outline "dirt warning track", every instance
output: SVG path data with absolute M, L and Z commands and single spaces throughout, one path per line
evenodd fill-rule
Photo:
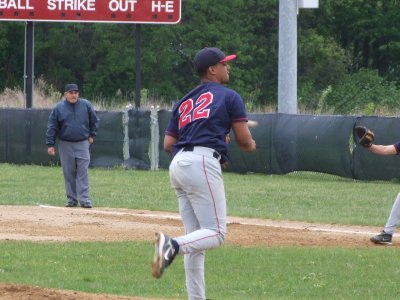
M 183 228 L 178 213 L 108 208 L 96 208 L 90 209 L 57 207 L 55 206 L 39 205 L 37 206 L 0 206 L 0 240 L 56 241 L 60 242 L 75 241 L 130 241 L 134 240 L 153 241 L 155 231 L 162 231 L 174 236 L 183 234 Z M 250 219 L 234 217 L 228 217 L 228 232 L 226 243 L 245 246 L 291 246 L 295 245 L 304 246 L 329 247 L 376 247 L 369 240 L 370 236 L 379 232 L 382 228 L 362 226 L 348 226 L 333 224 L 323 224 L 288 221 L 280 221 L 260 219 Z

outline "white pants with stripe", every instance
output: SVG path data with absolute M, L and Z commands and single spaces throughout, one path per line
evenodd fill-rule
M 223 243 L 226 233 L 226 200 L 221 166 L 218 159 L 213 156 L 214 150 L 206 147 L 194 147 L 193 151 L 181 151 L 175 156 L 170 165 L 169 169 L 171 184 L 176 190 L 177 197 L 179 202 L 179 208 L 185 231 L 185 235 L 174 238 L 178 243 L 180 247 L 179 254 L 184 254 L 184 262 L 188 295 L 190 300 L 205 299 L 205 289 L 204 266 L 205 252 L 204 250 L 217 247 Z

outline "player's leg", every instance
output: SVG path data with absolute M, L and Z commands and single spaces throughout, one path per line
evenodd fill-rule
M 171 264 L 175 257 L 180 251 L 179 243 L 164 233 L 158 232 L 156 234 L 155 247 L 155 251 L 152 262 L 152 273 L 153 277 L 160 278 L 164 272 L 167 267 Z M 181 170 L 178 165 L 178 161 L 177 154 L 172 161 L 169 167 L 169 172 L 171 185 L 175 188 L 179 203 L 183 203 L 188 200 L 185 196 L 184 190 L 180 187 L 182 183 L 181 178 L 189 175 L 181 174 Z M 189 215 L 189 210 L 185 210 L 185 214 L 181 216 L 184 224 L 189 222 L 193 219 L 191 215 Z M 191 161 L 180 164 L 183 165 L 190 165 Z
M 184 257 L 185 274 L 187 291 L 189 299 L 204 299 L 206 298 L 204 265 L 205 265 L 205 250 L 202 251 L 185 254 Z
M 184 189 L 197 220 L 199 223 L 200 229 L 187 234 L 176 239 L 181 246 L 181 252 L 186 253 L 191 253 L 217 247 L 223 243 L 226 233 L 226 203 L 224 185 L 220 164 L 216 159 L 204 156 L 194 155 L 196 157 L 191 165 L 187 167 L 188 171 L 187 174 L 191 174 L 190 179 L 186 178 L 182 178 L 181 188 Z
M 185 196 L 179 199 L 185 198 L 185 201 L 180 201 L 180 208 L 182 219 L 188 220 L 185 225 L 187 235 L 176 238 L 181 247 L 181 251 L 186 253 L 184 258 L 186 281 L 189 299 L 205 299 L 205 277 L 204 273 L 205 259 L 205 249 L 213 248 L 222 244 L 226 233 L 226 204 L 224 187 L 220 164 L 216 159 L 207 157 L 200 157 L 200 160 L 195 160 L 190 174 L 197 174 L 191 176 L 191 184 L 189 188 L 187 182 L 182 185 L 185 190 Z
M 203 167 L 208 164 L 207 160 L 211 161 L 212 169 L 218 172 L 221 172 L 219 162 L 214 158 L 203 158 L 202 156 L 185 153 L 176 157 L 170 166 L 170 172 L 171 184 L 176 190 L 177 197 L 179 201 L 179 207 L 180 213 L 185 230 L 185 235 L 173 239 L 179 243 L 180 254 L 185 253 L 184 260 L 187 292 L 188 290 L 189 299 L 205 299 L 205 282 L 204 273 L 205 249 L 212 248 L 218 246 L 222 243 L 223 238 L 217 237 L 220 235 L 219 228 L 220 224 L 215 220 L 219 219 L 226 220 L 225 196 L 220 203 L 224 204 L 222 209 L 211 200 L 214 196 L 219 197 L 219 191 L 214 195 L 210 195 L 210 187 L 214 189 L 214 183 L 207 182 L 207 172 L 214 172 L 207 169 L 210 167 Z M 202 227 L 198 220 L 198 215 L 202 215 L 203 220 L 206 216 L 208 221 L 204 221 L 204 227 Z M 222 215 L 217 218 L 210 215 L 215 215 L 216 210 L 220 211 Z M 214 175 L 208 174 L 209 180 L 214 182 Z M 223 186 L 222 180 L 218 183 Z M 216 176 L 222 179 L 222 176 Z
M 400 223 L 400 193 L 399 193 L 396 198 L 394 202 L 389 216 L 386 224 L 383 231 L 379 234 L 375 236 L 371 237 L 371 241 L 377 244 L 383 244 L 388 245 L 392 244 L 392 237 L 394 232 L 396 228 Z
M 399 193 L 396 198 L 391 210 L 391 212 L 388 219 L 384 230 L 386 233 L 393 234 L 395 230 L 396 226 L 398 226 L 400 223 L 400 193 Z
M 212 157 L 207 157 L 200 155 L 195 155 L 190 152 L 176 154 L 169 167 L 171 183 L 176 190 L 179 201 L 182 220 L 185 226 L 186 235 L 171 239 L 167 237 L 171 244 L 177 243 L 177 248 L 180 254 L 185 254 L 185 261 L 186 281 L 190 300 L 194 299 L 198 296 L 204 300 L 205 289 L 204 272 L 204 250 L 216 247 L 222 244 L 226 233 L 226 203 L 221 168 L 219 161 Z M 166 266 L 162 257 L 164 253 L 167 254 L 174 251 L 168 251 L 171 246 L 157 238 L 155 255 L 153 259 L 152 268 L 153 276 L 159 278 L 163 272 Z M 165 245 L 168 252 L 163 250 Z M 160 234 L 164 237 L 164 233 Z
M 186 284 L 189 299 L 205 299 L 205 283 L 204 272 L 205 250 L 184 254 L 184 261 Z M 192 205 L 187 197 L 186 192 L 179 188 L 177 188 L 176 191 L 177 197 L 179 201 L 179 209 L 185 231 L 185 235 L 200 229 L 200 225 L 194 212 Z
M 77 206 L 76 180 L 76 164 L 75 157 L 73 149 L 73 144 L 69 142 L 63 141 L 59 141 L 59 152 L 60 160 L 63 172 L 67 199 L 67 203 L 66 206 Z

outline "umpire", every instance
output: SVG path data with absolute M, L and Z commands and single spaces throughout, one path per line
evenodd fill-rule
M 66 84 L 64 95 L 65 98 L 56 104 L 51 113 L 48 120 L 46 136 L 46 144 L 48 148 L 48 154 L 53 157 L 56 153 L 55 146 L 57 137 L 59 141 L 58 145 L 61 164 L 63 171 L 67 200 L 66 207 L 74 207 L 78 205 L 78 199 L 82 208 L 92 208 L 92 203 L 89 194 L 89 178 L 88 171 L 90 160 L 89 146 L 93 143 L 99 127 L 99 120 L 90 102 L 85 99 L 79 98 L 79 89 L 77 84 Z

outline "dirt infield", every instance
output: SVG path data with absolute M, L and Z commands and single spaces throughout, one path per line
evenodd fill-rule
M 178 214 L 162 212 L 108 208 L 97 208 L 89 209 L 46 206 L 0 206 L 0 240 L 59 241 L 57 242 L 78 241 L 130 241 L 134 240 L 153 241 L 155 231 L 165 231 L 172 235 L 180 235 L 184 232 Z M 331 224 L 322 224 L 286 221 L 277 221 L 261 219 L 249 219 L 233 217 L 228 217 L 228 235 L 225 243 L 249 247 L 254 246 L 292 246 L 331 247 L 377 247 L 368 240 L 370 236 L 379 232 L 382 228 L 361 226 L 346 226 Z M 0 299 L 82 299 L 87 300 L 102 299 L 139 299 L 139 298 L 108 295 L 89 294 L 72 291 L 45 289 L 37 287 L 0 284 Z M 399 247 L 399 244 L 394 243 L 393 247 Z M 68 226 L 68 231 L 64 230 Z

